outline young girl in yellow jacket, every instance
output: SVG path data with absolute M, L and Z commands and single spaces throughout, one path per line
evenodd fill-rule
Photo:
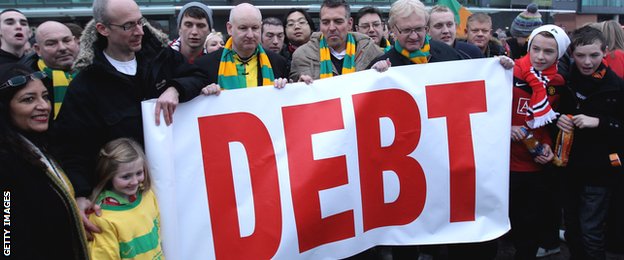
M 90 220 L 100 228 L 103 232 L 94 234 L 94 240 L 89 243 L 89 248 L 92 259 L 164 259 L 161 247 L 159 210 L 155 195 L 150 189 L 150 178 L 145 154 L 139 144 L 129 138 L 121 138 L 109 142 L 100 150 L 96 170 L 98 180 L 91 199 L 101 206 L 102 212 L 101 216 L 90 215 Z

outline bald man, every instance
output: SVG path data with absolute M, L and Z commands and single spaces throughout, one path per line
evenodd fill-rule
M 229 20 L 226 25 L 227 31 L 231 37 L 226 43 L 224 48 L 204 56 L 196 60 L 195 64 L 201 68 L 208 75 L 210 82 L 215 84 L 204 89 L 203 93 L 208 94 L 219 89 L 232 89 L 271 85 L 280 88 L 286 84 L 288 72 L 286 66 L 286 60 L 278 54 L 264 49 L 261 44 L 261 23 L 262 17 L 258 8 L 248 3 L 236 5 L 230 12 Z
M 87 24 L 81 38 L 81 49 L 75 62 L 74 68 L 80 71 L 68 87 L 61 111 L 54 123 L 52 130 L 56 158 L 60 160 L 74 188 L 79 205 L 87 205 L 86 199 L 95 185 L 95 161 L 100 148 L 106 143 L 117 138 L 126 137 L 143 143 L 143 123 L 141 113 L 141 101 L 156 98 L 155 110 L 156 124 L 160 124 L 160 116 L 163 112 L 166 125 L 172 124 L 173 111 L 178 103 L 193 99 L 208 82 L 205 77 L 197 67 L 187 63 L 181 53 L 167 47 L 168 37 L 148 24 L 134 0 L 94 0 L 93 5 L 93 20 Z
M 75 38 L 68 27 L 56 21 L 47 21 L 38 26 L 35 32 L 36 43 L 33 46 L 35 53 L 28 55 L 19 62 L 23 63 L 37 71 L 44 71 L 49 76 L 44 81 L 54 103 L 53 115 L 55 119 L 61 107 L 65 93 L 69 84 L 77 73 L 70 70 L 79 50 L 79 45 L 76 43 Z

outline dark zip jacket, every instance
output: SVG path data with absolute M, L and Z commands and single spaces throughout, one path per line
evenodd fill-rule
M 180 53 L 168 47 L 166 36 L 148 25 L 143 26 L 144 33 L 141 50 L 136 53 L 137 71 L 135 77 L 120 73 L 112 66 L 102 53 L 108 41 L 95 30 L 95 24 L 92 20 L 87 26 L 81 40 L 82 49 L 73 67 L 81 71 L 70 84 L 61 109 L 54 125 L 53 138 L 56 155 L 74 185 L 77 196 L 85 196 L 89 194 L 95 182 L 95 164 L 99 149 L 107 142 L 120 137 L 130 137 L 143 144 L 143 128 L 140 101 L 159 97 L 169 86 L 175 87 L 179 93 L 179 101 L 184 102 L 196 97 L 207 83 L 207 79 L 196 66 L 187 63 Z

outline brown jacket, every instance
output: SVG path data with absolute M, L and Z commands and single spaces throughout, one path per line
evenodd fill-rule
M 308 75 L 316 79 L 320 79 L 320 63 L 319 42 L 322 32 L 316 32 L 311 35 L 310 40 L 305 44 L 299 47 L 293 54 L 290 74 L 290 78 L 295 81 L 299 80 L 300 75 Z M 384 54 L 369 36 L 355 32 L 349 32 L 353 34 L 356 45 L 356 53 L 355 57 L 356 71 L 360 71 L 365 70 L 368 64 L 377 57 Z M 332 65 L 334 74 L 339 74 L 334 66 Z

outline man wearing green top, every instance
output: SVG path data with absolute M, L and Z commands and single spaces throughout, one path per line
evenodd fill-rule
M 291 67 L 290 78 L 295 81 L 304 81 L 309 84 L 314 79 L 325 78 L 354 72 L 364 70 L 370 62 L 382 53 L 373 40 L 367 35 L 355 32 L 349 32 L 353 22 L 350 16 L 350 6 L 345 0 L 325 0 L 321 6 L 320 15 L 320 32 L 313 33 L 309 41 L 294 52 Z
M 36 42 L 33 46 L 36 52 L 23 58 L 21 62 L 37 71 L 43 71 L 49 76 L 43 81 L 51 95 L 51 100 L 54 104 L 53 109 L 53 114 L 55 119 L 60 110 L 67 87 L 77 73 L 71 69 L 79 51 L 79 45 L 76 43 L 75 38 L 68 27 L 61 23 L 54 21 L 47 21 L 39 25 L 35 33 Z

